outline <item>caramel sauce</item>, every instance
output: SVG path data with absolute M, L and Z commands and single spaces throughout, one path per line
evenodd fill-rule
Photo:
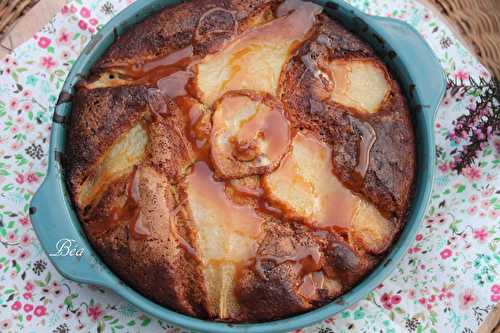
M 294 249 L 294 254 L 282 256 L 259 254 L 255 257 L 255 263 L 254 270 L 264 279 L 266 279 L 265 269 L 261 266 L 264 261 L 271 261 L 278 265 L 288 262 L 293 263 L 296 269 L 298 269 L 300 276 L 304 276 L 310 273 L 321 270 L 322 266 L 321 262 L 322 254 L 318 248 L 299 245 Z
M 358 159 L 357 164 L 354 170 L 354 178 L 357 183 L 360 184 L 364 181 L 365 176 L 369 166 L 370 158 L 370 152 L 377 138 L 376 133 L 373 127 L 367 122 L 363 122 L 363 126 L 360 127 L 361 132 L 361 136 L 358 142 Z
M 198 60 L 198 57 L 193 55 L 193 47 L 192 45 L 174 52 L 166 56 L 140 63 L 128 64 L 115 64 L 106 67 L 108 71 L 122 74 L 129 78 L 131 78 L 134 83 L 156 85 L 158 81 L 166 78 L 178 72 L 188 70 L 190 66 Z
M 311 300 L 317 299 L 318 295 L 317 294 L 317 290 L 323 288 L 325 281 L 325 277 L 323 271 L 316 271 L 318 272 L 313 272 L 306 275 L 302 278 L 302 282 L 298 289 L 298 293 L 306 299 Z
M 87 227 L 91 233 L 99 235 L 113 229 L 123 223 L 128 223 L 131 236 L 135 239 L 144 239 L 151 235 L 149 228 L 145 225 L 140 212 L 140 193 L 139 189 L 140 181 L 140 176 L 135 167 L 134 170 L 128 177 L 127 190 L 127 197 L 123 206 L 119 207 L 113 207 L 109 215 L 105 218 L 87 225 Z
M 204 161 L 198 161 L 193 166 L 191 174 L 188 175 L 186 180 L 194 192 L 203 194 L 208 209 L 218 212 L 224 212 L 224 223 L 228 229 L 236 233 L 255 238 L 259 236 L 262 230 L 263 218 L 257 214 L 253 208 L 249 206 L 236 204 L 227 195 L 225 191 L 226 186 L 225 182 L 215 180 L 213 172 L 208 163 Z

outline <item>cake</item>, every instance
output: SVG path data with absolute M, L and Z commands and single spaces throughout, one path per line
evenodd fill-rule
M 67 138 L 63 162 L 69 194 L 84 230 L 95 251 L 120 279 L 152 301 L 181 313 L 203 319 L 236 323 L 269 321 L 306 312 L 333 301 L 356 286 L 384 258 L 406 222 L 415 176 L 415 139 L 408 106 L 396 80 L 370 46 L 325 14 L 317 4 L 295 0 L 195 0 L 167 7 L 121 34 L 84 79 L 77 84 L 67 125 Z

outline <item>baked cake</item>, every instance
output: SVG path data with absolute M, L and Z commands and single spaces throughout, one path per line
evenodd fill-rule
M 121 35 L 92 69 L 89 75 L 77 85 L 69 118 L 64 166 L 71 198 L 89 240 L 104 262 L 125 282 L 156 303 L 198 318 L 239 323 L 268 321 L 308 311 L 330 302 L 351 289 L 383 259 L 405 222 L 415 176 L 415 139 L 408 106 L 395 79 L 369 46 L 322 12 L 322 6 L 296 0 L 193 0 L 164 9 Z

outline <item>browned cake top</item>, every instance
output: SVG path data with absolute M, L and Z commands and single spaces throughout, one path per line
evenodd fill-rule
M 410 198 L 415 168 L 414 134 L 406 102 L 395 80 L 369 46 L 322 13 L 321 6 L 297 0 L 193 0 L 161 11 L 120 36 L 76 90 L 69 122 L 65 162 L 67 181 L 78 215 L 94 248 L 120 278 L 152 300 L 188 315 L 231 322 L 255 322 L 287 317 L 323 305 L 349 290 L 381 260 L 403 226 Z

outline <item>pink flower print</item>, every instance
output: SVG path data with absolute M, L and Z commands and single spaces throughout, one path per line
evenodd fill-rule
M 44 306 L 40 305 L 38 305 L 37 307 L 36 305 L 34 312 L 35 316 L 40 317 L 45 315 L 46 313 L 46 308 Z
M 14 232 L 10 232 L 7 234 L 7 238 L 10 243 L 14 242 L 15 240 L 16 242 L 17 237 L 15 233 Z
M 494 220 L 497 220 L 499 218 L 500 214 L 499 212 L 495 210 L 491 210 L 489 213 L 489 217 Z
M 9 105 L 10 109 L 14 110 L 17 109 L 18 105 L 18 100 L 16 98 L 12 98 L 9 103 Z
M 32 92 L 29 90 L 24 90 L 22 94 L 22 95 L 24 98 L 28 98 L 32 97 Z
M 32 321 L 30 320 L 34 317 L 30 314 L 26 316 L 26 320 L 28 321 Z
M 50 45 L 51 41 L 49 38 L 45 37 L 40 37 L 38 40 L 38 44 L 40 47 L 45 49 L 46 48 Z
M 27 300 L 30 300 L 32 298 L 32 294 L 30 292 L 27 292 L 23 293 L 23 298 Z
M 461 80 L 463 81 L 468 80 L 469 76 L 469 72 L 468 74 L 465 70 L 458 70 L 454 75 L 457 80 Z
M 78 26 L 81 28 L 79 29 L 86 30 L 88 25 L 87 24 L 84 20 L 80 20 L 78 24 Z
M 29 173 L 27 176 L 27 180 L 30 184 L 38 182 L 39 178 L 38 177 L 35 173 Z
M 486 217 L 486 213 L 482 211 L 479 213 L 479 217 L 482 218 Z
M 80 15 L 85 18 L 91 17 L 90 16 L 90 10 L 86 7 L 82 7 L 80 11 Z
M 70 10 L 70 12 L 74 14 L 75 13 L 77 12 L 77 8 L 73 5 L 71 5 Z
M 495 294 L 500 294 L 500 284 L 494 284 L 493 286 L 492 284 L 491 291 Z
M 30 252 L 27 250 L 25 250 L 21 252 L 19 256 L 19 260 L 23 261 L 24 260 L 28 259 L 30 256 Z
M 88 31 L 91 33 L 94 33 L 95 31 L 96 30 L 92 27 L 88 27 Z
M 391 296 L 391 303 L 396 305 L 400 303 L 401 301 L 401 296 L 399 295 L 395 295 Z
M 481 173 L 480 169 L 473 167 L 467 167 L 463 169 L 463 174 L 469 181 L 474 182 L 472 181 L 477 181 L 481 179 Z
M 68 6 L 66 5 L 64 5 L 61 10 L 61 13 L 64 15 L 68 14 L 69 12 L 70 11 Z
M 462 309 L 466 309 L 476 303 L 477 299 L 472 289 L 467 289 L 462 293 L 461 293 L 459 297 L 460 303 L 460 308 Z
M 17 311 L 21 309 L 22 305 L 23 304 L 19 301 L 15 301 L 12 305 L 11 308 L 12 310 Z
M 56 62 L 54 60 L 51 56 L 46 56 L 48 57 L 42 57 L 41 61 L 41 65 L 47 69 L 50 69 L 56 66 Z
M 421 241 L 423 239 L 423 235 L 421 234 L 417 234 L 416 239 L 416 241 Z
M 63 44 L 68 44 L 70 42 L 71 34 L 64 30 L 60 32 L 58 39 L 57 38 L 58 43 Z
M 30 123 L 27 123 L 23 125 L 23 129 L 28 132 L 30 132 L 34 130 L 34 125 Z
M 31 111 L 32 107 L 31 103 L 24 103 L 22 106 L 22 110 L 25 112 L 27 112 Z
M 452 251 L 449 249 L 445 249 L 439 253 L 441 254 L 440 255 L 443 260 L 447 259 L 448 258 L 452 255 Z
M 448 171 L 449 169 L 449 165 L 446 163 L 441 163 L 438 167 L 440 171 L 444 173 Z
M 100 318 L 103 313 L 103 312 L 101 309 L 99 304 L 98 304 L 94 306 L 89 306 L 87 312 L 88 316 L 94 321 L 96 321 Z
M 495 284 L 491 287 L 491 291 L 493 294 L 491 296 L 491 301 L 496 302 L 500 301 L 500 286 L 499 284 Z
M 490 197 L 494 192 L 494 188 L 492 187 L 488 187 L 482 191 L 481 194 L 484 197 Z
M 486 210 L 490 208 L 491 204 L 490 200 L 484 200 L 481 202 L 481 206 L 483 209 L 487 209 Z
M 96 26 L 98 22 L 97 19 L 93 18 L 89 20 L 89 23 L 94 26 Z
M 33 305 L 31 304 L 26 304 L 23 306 L 23 310 L 27 313 L 31 312 L 33 309 Z
M 34 286 L 32 282 L 28 281 L 25 287 L 25 290 L 30 291 L 32 291 Z
M 24 246 L 28 246 L 31 242 L 31 236 L 29 234 L 25 234 L 21 237 L 20 242 L 20 244 Z
M 484 242 L 488 236 L 488 232 L 485 228 L 482 228 L 474 230 L 474 238 L 479 240 L 480 242 Z
M 468 200 L 470 204 L 471 203 L 475 203 L 479 200 L 479 196 L 475 194 L 474 194 L 470 196 Z
M 474 215 L 476 214 L 478 209 L 477 208 L 476 206 L 471 206 L 473 207 L 469 207 L 467 210 L 467 213 L 470 215 Z
M 15 133 L 19 132 L 19 127 L 14 125 L 14 126 L 11 127 L 11 133 L 15 134 Z
M 414 289 L 410 289 L 408 292 L 408 298 L 413 299 L 414 299 L 416 295 L 416 291 Z
M 17 174 L 17 175 L 15 179 L 18 184 L 23 184 L 25 180 L 24 175 L 20 174 Z
M 21 225 L 25 226 L 25 227 L 30 225 L 30 219 L 29 221 L 28 217 L 21 217 L 19 221 Z

